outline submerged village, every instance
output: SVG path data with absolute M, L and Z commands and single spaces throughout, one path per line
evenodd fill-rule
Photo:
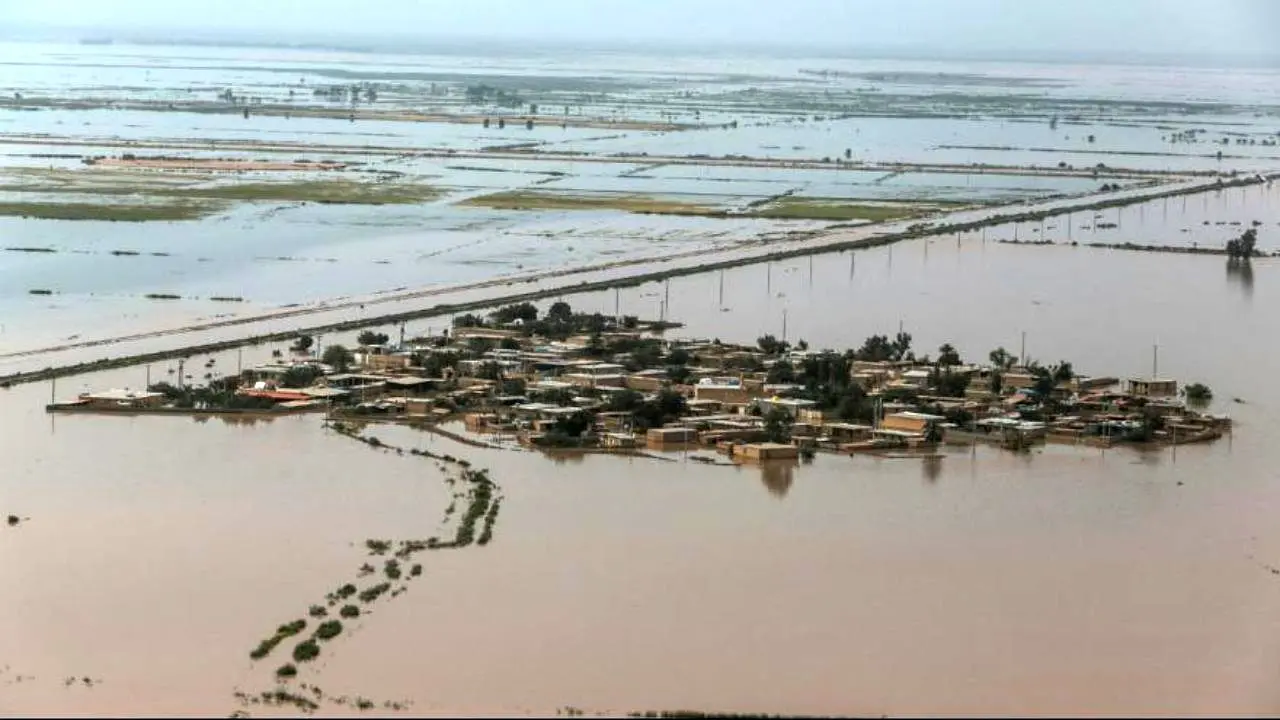
M 1230 418 L 1202 411 L 1213 395 L 1206 385 L 1153 376 L 1124 378 L 1082 375 L 1067 361 L 1047 365 L 996 347 L 982 362 L 967 361 L 948 343 L 932 354 L 913 347 L 910 333 L 871 336 L 860 347 L 834 351 L 765 335 L 753 346 L 664 337 L 677 323 L 577 312 L 561 300 L 542 312 L 530 302 L 502 307 L 486 315 L 464 314 L 438 335 L 397 339 L 373 330 L 360 333 L 357 347 L 319 346 L 312 336 L 298 336 L 287 354 L 276 349 L 273 362 L 245 368 L 225 377 L 209 371 L 200 383 L 179 363 L 171 381 L 152 383 L 144 390 L 106 389 L 51 402 L 49 412 L 217 415 L 255 417 L 315 411 L 340 430 L 359 423 L 406 423 L 475 445 L 509 441 L 544 450 L 632 453 L 707 448 L 738 462 L 810 460 L 816 451 L 931 456 L 941 444 L 992 443 L 1017 452 L 1046 441 L 1106 448 L 1118 444 L 1151 447 L 1211 441 L 1230 431 Z

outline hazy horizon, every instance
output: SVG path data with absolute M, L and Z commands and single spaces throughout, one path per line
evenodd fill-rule
M 1131 0 L 1124 2 L 1027 3 L 1010 0 L 900 0 L 891 4 L 850 0 L 795 0 L 782 4 L 744 6 L 728 0 L 677 1 L 668 0 L 593 2 L 589 0 L 545 0 L 535 3 L 506 0 L 436 1 L 382 0 L 371 14 L 368 4 L 345 0 L 254 2 L 246 0 L 196 0 L 179 4 L 154 0 L 121 0 L 112 4 L 77 0 L 47 0 L 41 3 L 0 4 L 0 33 L 11 39 L 72 39 L 100 34 L 135 42 L 191 41 L 321 45 L 360 50 L 413 50 L 474 43 L 608 47 L 675 46 L 711 49 L 770 47 L 822 54 L 904 54 L 921 57 L 987 57 L 1004 59 L 1185 58 L 1280 60 L 1280 49 L 1271 42 L 1270 31 L 1280 27 L 1280 4 L 1257 0 L 1229 0 L 1215 4 L 1198 0 Z

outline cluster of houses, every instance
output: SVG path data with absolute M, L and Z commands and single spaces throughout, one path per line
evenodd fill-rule
M 756 348 L 701 341 L 664 342 L 666 355 L 679 348 L 689 360 L 676 371 L 669 365 L 637 369 L 625 354 L 601 356 L 600 342 L 641 337 L 638 331 L 546 342 L 524 336 L 518 329 L 457 328 L 451 337 L 426 338 L 399 346 L 361 346 L 350 371 L 336 372 L 307 358 L 244 369 L 235 392 L 287 411 L 321 410 L 346 416 L 433 421 L 461 417 L 470 433 L 505 435 L 536 446 L 571 418 L 589 418 L 575 438 L 575 445 L 623 450 L 643 446 L 658 450 L 701 445 L 747 459 L 793 458 L 812 449 L 848 452 L 927 448 L 942 442 L 992 442 L 1016 448 L 1039 439 L 1105 445 L 1129 441 L 1184 443 L 1218 438 L 1229 425 L 1227 418 L 1191 411 L 1179 398 L 1179 386 L 1174 380 L 1071 377 L 1053 385 L 1053 412 L 1036 390 L 1038 377 L 1032 370 L 971 365 L 951 365 L 946 372 L 969 377 L 960 398 L 930 394 L 937 366 L 910 361 L 850 361 L 848 382 L 859 384 L 874 408 L 872 417 L 853 423 L 803 397 L 797 385 L 770 382 L 768 368 L 779 363 L 799 364 L 816 353 L 799 350 L 770 355 Z M 610 411 L 612 394 L 635 392 L 648 397 L 675 391 L 683 398 L 681 415 L 657 427 L 639 427 L 632 411 Z M 114 391 L 81 395 L 75 402 L 89 409 L 159 408 L 166 401 L 163 393 Z M 313 385 L 286 388 L 282 381 L 302 365 L 315 368 Z M 447 364 L 423 362 L 436 352 L 452 356 Z M 782 437 L 777 424 L 784 417 Z

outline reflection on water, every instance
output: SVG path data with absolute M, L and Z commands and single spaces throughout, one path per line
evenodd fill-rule
M 941 455 L 930 455 L 921 460 L 923 476 L 927 483 L 931 484 L 936 484 L 943 470 L 943 459 Z
M 1239 285 L 1245 297 L 1252 298 L 1254 276 L 1252 262 L 1249 258 L 1228 258 L 1226 265 L 1227 278 L 1234 283 Z
M 770 494 L 780 499 L 785 498 L 795 479 L 796 461 L 792 460 L 771 460 L 759 462 L 761 479 Z

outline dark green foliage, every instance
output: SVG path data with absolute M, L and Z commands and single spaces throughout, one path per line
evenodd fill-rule
M 359 592 L 358 599 L 362 602 L 367 604 L 376 601 L 381 595 L 390 590 L 391 584 L 385 582 L 370 587 Z
M 334 344 L 325 348 L 321 357 L 323 363 L 332 367 L 338 372 L 342 372 L 346 371 L 354 360 L 354 356 L 352 352 L 340 344 Z
M 963 364 L 959 354 L 953 346 L 949 344 L 944 344 L 939 349 L 939 354 L 936 363 L 939 366 L 953 366 Z
M 380 333 L 372 331 L 364 331 L 358 335 L 357 341 L 361 346 L 382 345 L 388 344 L 389 336 L 384 333 Z
M 489 316 L 495 323 L 504 325 L 509 324 L 516 320 L 524 322 L 530 322 L 536 320 L 538 316 L 538 310 L 532 303 L 526 302 L 505 306 L 498 309 Z
M 311 386 L 322 373 L 318 367 L 309 364 L 291 366 L 281 377 L 280 382 L 281 386 L 287 388 L 303 388 Z
M 349 604 L 342 607 L 339 612 L 340 616 L 348 619 L 357 617 L 361 614 L 358 606 Z
M 990 361 L 995 368 L 1002 370 L 1008 370 L 1015 366 L 1019 360 L 1006 351 L 1002 346 L 990 352 L 989 357 Z
M 275 406 L 275 402 L 269 399 L 243 396 L 235 392 L 238 386 L 239 378 L 225 378 L 212 381 L 202 387 L 189 385 L 180 388 L 166 382 L 152 384 L 148 390 L 162 393 L 173 406 L 181 408 L 203 408 L 257 410 L 269 409 Z
M 341 622 L 337 620 L 329 620 L 318 626 L 315 633 L 315 637 L 326 641 L 335 637 L 341 633 L 343 629 Z
M 645 401 L 638 407 L 633 410 L 633 417 L 637 429 L 644 430 L 655 427 L 659 427 L 682 416 L 687 411 L 687 402 L 683 395 L 667 387 L 658 392 L 654 399 Z
M 1257 233 L 1256 229 L 1251 227 L 1243 232 L 1239 238 L 1228 241 L 1226 248 L 1229 259 L 1247 259 L 1253 257 L 1256 253 L 1255 247 L 1257 240 Z
M 455 328 L 482 327 L 485 325 L 485 320 L 481 316 L 469 313 L 454 317 L 452 324 Z
M 1188 402 L 1201 404 L 1209 402 L 1213 398 L 1213 394 L 1210 388 L 1206 385 L 1199 383 L 1193 383 L 1186 386 L 1182 391 Z
M 298 663 L 308 662 L 319 656 L 320 651 L 318 644 L 312 639 L 308 639 L 295 646 L 292 655 L 294 661 Z
M 642 405 L 644 401 L 644 396 L 639 392 L 629 389 L 624 389 L 610 395 L 604 409 L 613 412 L 629 412 L 633 411 Z
M 306 628 L 306 621 L 301 618 L 292 622 L 279 626 L 275 634 L 260 643 L 250 654 L 251 659 L 259 660 L 267 656 L 283 640 L 301 633 Z
M 928 382 L 930 387 L 936 394 L 948 397 L 963 398 L 970 381 L 969 374 L 952 372 L 949 366 L 944 366 L 941 370 L 936 369 L 930 372 Z
M 789 413 L 779 408 L 771 408 L 764 414 L 764 431 L 766 440 L 770 442 L 785 443 L 789 441 L 792 427 L 792 419 Z
M 899 332 L 892 341 L 885 335 L 875 335 L 867 338 L 863 345 L 855 354 L 856 359 L 864 361 L 898 361 L 909 358 L 911 339 L 911 334 L 904 332 Z
M 757 339 L 757 344 L 762 351 L 769 355 L 779 355 L 785 352 L 789 347 L 788 343 L 779 340 L 771 334 L 767 334 Z
M 295 665 L 290 662 L 279 667 L 276 671 L 276 676 L 280 678 L 291 678 L 297 676 L 297 669 Z

